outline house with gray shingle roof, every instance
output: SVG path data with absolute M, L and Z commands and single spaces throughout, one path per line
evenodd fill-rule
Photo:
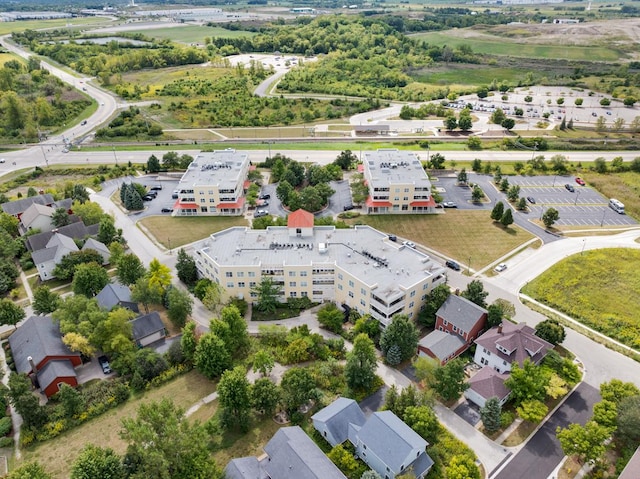
M 640 447 L 638 447 L 633 455 L 617 479 L 636 479 L 640 477 Z
M 42 281 L 46 281 L 54 278 L 53 271 L 55 267 L 62 259 L 65 256 L 72 252 L 79 251 L 78 247 L 72 238 L 58 233 L 55 233 L 49 240 L 44 249 L 32 252 L 32 259 L 37 269 Z
M 480 366 L 488 366 L 502 373 L 511 371 L 512 364 L 518 363 L 521 368 L 525 360 L 529 359 L 536 364 L 540 363 L 549 350 L 553 349 L 553 345 L 535 335 L 535 330 L 524 323 L 514 324 L 505 320 L 502 324 L 487 331 L 475 341 L 477 346 L 473 361 Z
M 131 291 L 129 287 L 116 283 L 109 283 L 97 294 L 95 299 L 100 307 L 109 311 L 115 307 L 118 306 L 128 309 L 136 313 L 139 313 L 138 304 L 131 299 Z
M 264 447 L 265 455 L 259 458 L 249 457 L 230 460 L 224 471 L 226 479 L 347 479 L 344 475 L 299 426 L 280 428 Z
M 55 207 L 55 201 L 53 195 L 49 194 L 43 194 L 4 203 L 1 205 L 3 212 L 20 219 L 23 213 L 33 204 L 45 205 L 51 207 Z
M 133 339 L 138 347 L 143 347 L 160 340 L 166 337 L 166 330 L 158 312 L 154 311 L 150 313 L 131 320 Z
M 492 368 L 484 366 L 472 377 L 468 381 L 469 388 L 464 391 L 464 395 L 467 399 L 476 404 L 480 407 L 484 407 L 486 400 L 492 397 L 497 397 L 502 407 L 507 401 L 511 391 L 505 386 L 504 381 L 510 376 L 500 373 Z
M 78 382 L 73 368 L 82 364 L 80 353 L 73 352 L 63 343 L 58 323 L 48 316 L 33 316 L 28 319 L 9 337 L 9 341 L 17 372 L 35 376 L 43 392 L 49 397 L 58 391 L 59 383 L 63 382 L 75 387 Z
M 23 235 L 31 230 L 50 231 L 54 229 L 55 227 L 52 222 L 52 217 L 55 211 L 53 207 L 36 203 L 34 203 L 26 209 L 21 216 L 19 227 L 20 233 Z
M 88 238 L 85 243 L 81 249 L 83 251 L 90 249 L 96 251 L 101 255 L 103 259 L 102 264 L 105 265 L 109 264 L 111 254 L 109 248 L 103 243 L 93 238 Z
M 436 320 L 433 332 L 426 337 L 419 343 L 418 350 L 419 355 L 426 355 L 439 360 L 442 365 L 461 354 L 472 345 L 475 339 L 480 336 L 486 327 L 487 317 L 487 310 L 459 295 L 450 295 L 436 313 Z M 453 335 L 452 339 L 445 337 L 442 333 Z
M 75 240 L 81 240 L 94 235 L 98 233 L 99 226 L 98 224 L 87 226 L 81 221 L 78 221 L 58 228 L 54 230 L 33 235 L 26 237 L 26 246 L 29 251 L 36 251 L 44 248 L 54 234 L 58 233 L 69 237 Z
M 311 417 L 315 429 L 318 430 L 331 446 L 344 443 L 348 439 L 349 433 L 349 428 L 354 426 L 361 427 L 366 421 L 366 417 L 356 402 L 352 399 L 340 397 L 326 407 L 319 411 Z

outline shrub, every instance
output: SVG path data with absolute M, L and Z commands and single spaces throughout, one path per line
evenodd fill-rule
M 14 445 L 14 438 L 12 437 L 4 437 L 0 438 L 0 448 L 4 448 L 13 447 Z
M 11 430 L 12 426 L 12 422 L 11 417 L 3 417 L 0 421 L 0 436 L 6 436 Z

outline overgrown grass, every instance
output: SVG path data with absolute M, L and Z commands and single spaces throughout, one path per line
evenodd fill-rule
M 456 91 L 455 85 L 481 85 L 490 84 L 496 78 L 509 82 L 516 82 L 524 78 L 529 71 L 524 69 L 500 67 L 489 67 L 470 65 L 462 65 L 450 64 L 445 68 L 431 68 L 423 69 L 410 73 L 415 80 L 428 83 L 448 85 Z
M 637 265 L 640 260 L 640 251 L 623 248 L 610 248 L 590 251 L 562 260 L 523 288 L 523 293 L 568 315 L 591 328 L 640 351 L 640 325 L 637 319 L 640 314 L 640 278 L 637 273 Z
M 600 174 L 588 171 L 581 172 L 583 178 L 588 184 L 596 189 L 607 198 L 616 198 L 625 204 L 625 213 L 635 218 L 640 218 L 640 174 L 632 172 L 628 172 L 612 174 Z
M 490 220 L 488 211 L 449 210 L 445 214 L 433 215 L 365 215 L 353 220 L 346 220 L 350 224 L 366 224 L 385 232 L 394 233 L 442 253 L 465 264 L 471 259 L 471 269 L 479 270 L 531 239 L 533 235 L 514 225 L 506 229 L 496 225 Z
M 229 38 L 250 37 L 256 35 L 254 32 L 230 30 L 218 27 L 199 26 L 191 25 L 184 25 L 186 26 L 145 29 L 128 32 L 134 34 L 138 33 L 148 37 L 152 37 L 158 39 L 168 39 L 172 41 L 186 43 L 198 43 L 205 44 L 205 37 Z
M 126 449 L 126 444 L 119 436 L 122 418 L 134 417 L 140 404 L 160 400 L 165 397 L 171 398 L 176 405 L 182 408 L 187 409 L 204 397 L 212 393 L 216 385 L 195 371 L 191 371 L 169 383 L 149 391 L 143 395 L 127 402 L 120 407 L 110 411 L 95 419 L 90 421 L 75 429 L 63 434 L 57 438 L 23 450 L 23 462 L 38 460 L 55 479 L 67 479 L 70 475 L 70 468 L 85 444 L 91 443 L 104 447 L 110 447 L 120 454 L 124 453 Z
M 174 249 L 207 237 L 211 234 L 235 226 L 248 226 L 248 221 L 242 217 L 194 217 L 190 218 L 184 217 L 154 216 L 142 219 L 139 223 L 146 228 L 155 239 L 161 244 L 167 248 Z

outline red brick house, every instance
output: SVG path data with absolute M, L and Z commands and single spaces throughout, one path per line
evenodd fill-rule
M 418 355 L 429 356 L 437 360 L 443 365 L 450 360 L 456 358 L 472 345 L 474 341 L 485 330 L 487 322 L 487 310 L 460 296 L 450 295 L 437 312 L 434 331 L 420 340 L 418 347 Z

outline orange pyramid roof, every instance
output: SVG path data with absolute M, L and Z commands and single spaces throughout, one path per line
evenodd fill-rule
M 313 214 L 302 209 L 299 209 L 292 213 L 288 217 L 287 226 L 290 228 L 308 228 L 314 226 L 314 218 Z

